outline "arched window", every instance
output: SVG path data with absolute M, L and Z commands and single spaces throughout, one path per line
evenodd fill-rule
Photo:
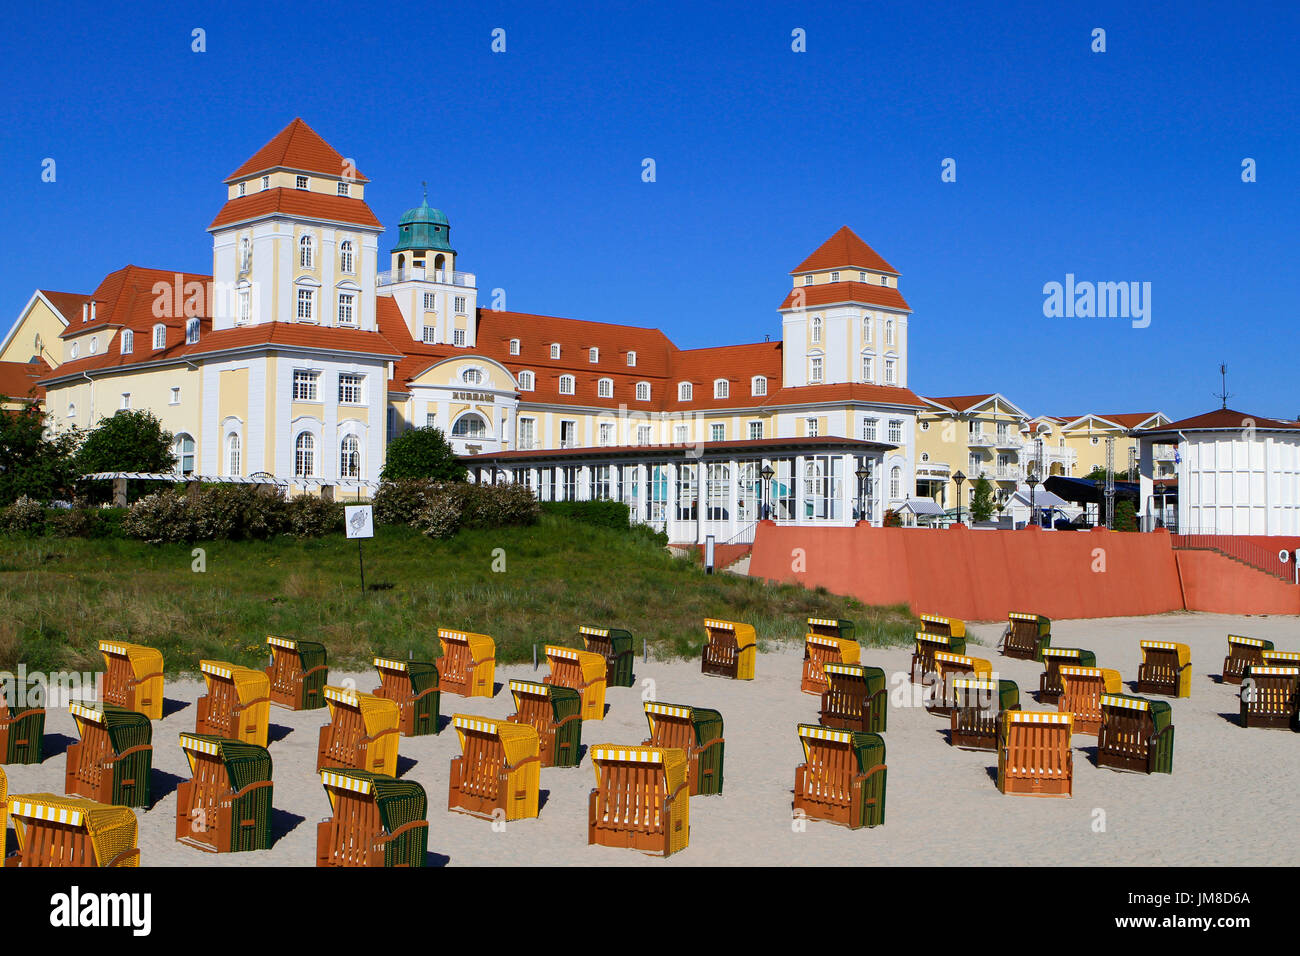
M 561 357 L 561 347 L 559 343 L 553 343 L 550 347 L 550 355 L 551 359 L 556 360 Z
M 868 345 L 872 343 L 873 337 L 874 317 L 868 314 L 863 321 L 863 325 L 862 340 L 864 345 Z
M 895 344 L 895 324 L 893 319 L 887 319 L 885 323 L 885 346 L 891 346 Z
M 566 395 L 573 395 L 575 391 L 575 378 L 571 375 L 562 375 L 559 380 L 559 393 Z
M 729 380 L 725 379 L 719 379 L 714 381 L 714 398 L 729 398 Z
M 767 379 L 763 376 L 755 376 L 751 381 L 751 394 L 754 396 L 765 396 L 767 393 Z
M 520 355 L 520 341 L 517 337 L 509 340 L 509 355 Z
M 133 350 L 133 331 L 129 329 L 124 329 L 121 335 L 120 348 L 121 354 L 130 354 Z
M 891 499 L 897 499 L 901 497 L 901 476 L 902 474 L 900 466 L 893 466 L 890 472 L 890 495 Z
M 533 391 L 535 387 L 534 378 L 534 372 L 527 370 L 519 372 L 518 378 L 519 388 L 522 391 Z
M 679 385 L 679 401 L 688 401 L 692 400 L 693 394 L 693 387 L 691 383 L 687 382 L 681 382 Z
M 340 254 L 340 268 L 342 272 L 350 274 L 354 272 L 353 259 L 353 245 L 350 240 L 346 240 L 341 243 L 339 248 Z
M 69 402 L 67 409 L 67 416 L 69 420 L 75 420 L 76 414 L 76 410 L 75 403 Z
M 92 336 L 89 340 L 89 354 L 94 355 L 97 353 L 97 342 L 98 344 L 97 336 Z
M 182 475 L 192 474 L 195 470 L 195 443 L 193 437 L 186 433 L 180 433 L 174 438 L 173 450 L 177 460 L 177 468 Z
M 613 398 L 613 379 L 603 378 L 598 381 L 598 397 L 603 398 Z
M 641 401 L 649 401 L 651 396 L 650 384 L 647 382 L 639 382 L 636 386 L 636 400 Z
M 313 242 L 310 234 L 306 234 L 301 237 L 300 242 L 300 268 L 307 269 L 313 268 Z
M 249 272 L 251 265 L 251 247 L 249 238 L 242 238 L 240 245 L 240 273 Z
M 295 441 L 295 453 L 294 476 L 299 477 L 312 477 L 315 472 L 315 445 L 314 436 L 306 431 L 298 435 Z
M 811 338 L 812 344 L 820 344 L 822 340 L 822 321 L 820 317 L 813 317 L 811 327 Z
M 226 474 L 232 476 L 242 475 L 241 444 L 240 436 L 236 433 L 232 432 L 227 435 L 226 444 L 226 463 L 227 467 Z
M 452 436 L 459 438 L 485 438 L 487 434 L 487 425 L 483 418 L 475 413 L 467 413 L 459 418 L 455 423 L 452 430 Z
M 636 351 L 629 351 L 627 354 L 627 366 L 632 367 L 636 366 L 637 362 L 637 355 Z
M 186 344 L 196 344 L 199 339 L 200 323 L 199 318 L 195 317 L 188 320 L 186 324 Z
M 164 349 L 166 342 L 166 326 L 160 323 L 153 326 L 153 349 L 157 350 Z
M 358 439 L 351 434 L 343 438 L 340 445 L 340 458 L 339 477 L 344 478 L 360 478 L 360 445 Z
M 483 377 L 481 370 L 477 368 L 471 367 L 464 370 L 462 374 L 462 379 L 466 384 L 477 385 L 482 383 Z

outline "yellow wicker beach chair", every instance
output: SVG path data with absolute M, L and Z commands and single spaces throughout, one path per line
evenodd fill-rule
M 606 660 L 602 655 L 594 652 L 546 644 L 545 653 L 551 673 L 544 679 L 544 683 L 575 689 L 581 696 L 581 716 L 584 721 L 602 720 L 605 712 L 606 680 Z
M 5 860 L 5 866 L 42 867 L 135 867 L 139 865 L 136 815 L 130 808 L 46 793 L 11 795 L 8 800 L 8 811 L 14 825 L 19 852 Z
M 685 848 L 689 841 L 689 791 L 686 754 L 678 749 L 601 744 L 592 747 L 591 754 L 596 784 L 589 797 L 588 844 L 631 849 L 666 857 Z
M 439 627 L 437 631 L 443 655 L 437 662 L 440 678 L 440 689 L 445 692 L 465 697 L 493 697 L 495 693 L 494 675 L 495 669 L 495 642 L 491 636 Z
M 104 701 L 143 714 L 151 720 L 161 720 L 164 687 L 162 654 L 158 650 L 140 645 L 116 641 L 100 641 L 99 648 L 106 665 L 102 695 Z
M 270 704 L 270 679 L 265 672 L 221 661 L 201 660 L 200 666 L 208 691 L 196 704 L 196 734 L 211 735 L 267 747 Z
M 318 751 L 317 771 L 332 767 L 351 768 L 395 776 L 400 738 L 400 711 L 396 702 L 373 695 L 326 685 L 323 694 L 331 716 L 330 723 L 321 728 Z
M 539 808 L 540 742 L 537 730 L 532 725 L 485 717 L 457 714 L 453 718 L 463 754 L 451 761 L 448 809 L 494 819 L 514 820 L 537 817 Z
M 704 624 L 708 638 L 703 650 L 701 670 L 703 674 L 746 680 L 754 679 L 756 652 L 756 633 L 754 627 L 743 623 L 713 619 L 705 619 Z

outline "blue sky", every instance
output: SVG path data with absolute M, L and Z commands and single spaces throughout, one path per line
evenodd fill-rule
M 366 199 L 392 233 L 402 210 L 419 203 L 421 179 L 449 217 L 461 267 L 478 274 L 480 289 L 505 288 L 509 309 L 663 328 L 683 348 L 775 338 L 789 271 L 842 224 L 848 224 L 902 273 L 901 288 L 912 307 L 910 385 L 924 395 L 1001 391 L 1034 415 L 1159 409 L 1176 418 L 1217 406 L 1218 362 L 1228 362 L 1233 406 L 1259 415 L 1300 416 L 1293 331 L 1300 274 L 1294 263 L 1300 196 L 1297 61 L 1300 9 L 1288 4 L 1071 4 L 1045 10 L 1041 4 L 657 4 L 293 5 L 229 3 L 148 5 L 53 4 L 9 13 L 0 43 L 0 165 L 8 185 L 0 213 L 0 328 L 8 326 L 36 287 L 85 292 L 122 264 L 210 272 L 209 223 L 225 197 L 220 180 L 299 114 L 373 180 Z M 1123 318 L 1044 318 L 1042 285 L 1070 273 L 1080 280 L 1151 282 L 1151 325 L 1140 330 Z M 492 29 L 506 30 L 506 53 L 490 52 Z M 943 158 L 956 159 L 957 182 L 940 181 Z M 43 158 L 56 159 L 57 182 L 41 182 Z M 193 28 L 206 30 L 206 53 L 191 52 Z M 1106 29 L 1106 53 L 1090 51 L 1095 27 Z M 806 30 L 807 53 L 791 51 L 793 29 Z M 1257 182 L 1242 183 L 1241 162 L 1256 160 Z M 656 182 L 641 181 L 643 158 L 656 160 Z

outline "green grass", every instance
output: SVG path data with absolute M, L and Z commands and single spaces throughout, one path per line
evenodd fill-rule
M 97 641 L 108 638 L 146 644 L 162 650 L 169 674 L 195 670 L 201 657 L 264 667 L 266 635 L 279 634 L 324 642 L 333 667 L 367 669 L 373 653 L 426 659 L 438 655 L 437 625 L 491 634 L 496 641 L 499 662 L 530 661 L 533 642 L 578 645 L 577 628 L 583 622 L 623 627 L 648 640 L 654 657 L 697 656 L 703 644 L 702 618 L 711 615 L 754 624 L 762 646 L 802 638 L 807 615 L 855 619 L 862 644 L 910 643 L 916 622 L 906 607 L 870 608 L 851 598 L 722 574 L 706 575 L 693 560 L 673 557 L 644 535 L 601 529 L 546 515 L 536 527 L 462 531 L 450 541 L 434 541 L 404 527 L 382 527 L 364 546 L 367 583 L 391 583 L 391 589 L 360 591 L 356 543 L 341 538 L 204 543 L 206 572 L 192 572 L 191 547 L 112 539 L 0 539 L 0 671 L 25 663 L 29 671 L 101 669 Z M 505 572 L 493 572 L 494 549 L 504 550 Z

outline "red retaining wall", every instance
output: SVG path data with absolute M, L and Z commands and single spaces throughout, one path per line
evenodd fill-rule
M 1182 581 L 1186 609 L 1231 614 L 1300 614 L 1300 587 L 1283 581 L 1210 551 L 1178 550 L 1174 553 Z

